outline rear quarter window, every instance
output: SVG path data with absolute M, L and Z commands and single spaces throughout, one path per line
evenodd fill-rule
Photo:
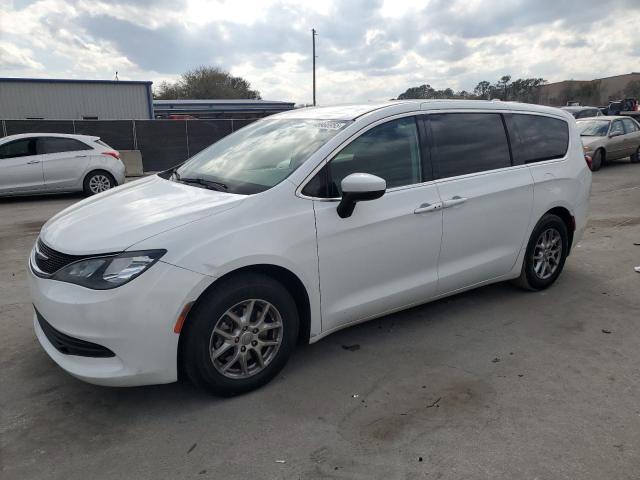
M 567 154 L 569 140 L 569 130 L 567 121 L 555 118 L 532 114 L 511 114 L 508 122 L 510 133 L 515 164 L 522 164 L 562 158 Z

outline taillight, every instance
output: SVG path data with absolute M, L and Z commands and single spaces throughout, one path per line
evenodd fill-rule
M 592 157 L 588 155 L 585 154 L 584 156 L 586 163 L 590 170 L 592 169 Z
M 104 155 L 108 155 L 116 159 L 120 159 L 120 155 L 118 151 L 103 151 L 102 154 Z

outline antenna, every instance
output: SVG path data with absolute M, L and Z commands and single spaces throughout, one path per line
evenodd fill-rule
M 315 38 L 317 35 L 316 29 L 312 29 L 312 47 L 313 69 L 313 106 L 316 106 L 316 59 L 317 57 L 315 53 L 316 49 L 315 48 Z

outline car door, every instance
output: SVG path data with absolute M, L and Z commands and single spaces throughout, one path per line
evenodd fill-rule
M 313 199 L 316 222 L 323 331 L 329 331 L 346 324 L 376 316 L 410 305 L 424 302 L 435 295 L 437 290 L 437 266 L 442 230 L 442 216 L 439 197 L 424 158 L 420 142 L 419 125 L 414 116 L 406 116 L 374 125 L 345 146 L 321 169 L 301 192 Z M 341 194 L 340 183 L 342 179 L 352 173 L 368 173 L 384 178 L 388 184 L 385 194 L 377 200 L 358 202 L 351 217 L 339 218 L 336 209 Z
M 613 160 L 623 158 L 628 155 L 627 150 L 624 128 L 622 120 L 618 119 L 612 122 L 608 136 L 609 136 L 606 147 L 606 152 L 607 160 Z
M 35 138 L 22 138 L 5 143 L 0 146 L 0 194 L 15 193 L 38 192 L 43 188 L 44 181 L 42 164 L 40 159 L 36 154 L 36 143 Z
M 443 224 L 442 243 L 438 269 L 440 294 L 445 294 L 497 278 L 510 272 L 513 268 L 523 244 L 530 220 L 533 198 L 533 183 L 531 175 L 524 165 L 512 166 L 508 139 L 503 116 L 498 113 L 444 113 L 428 115 L 428 136 L 438 191 L 443 203 Z
M 37 151 L 41 156 L 43 165 L 44 181 L 44 188 L 48 190 L 63 190 L 76 186 L 80 183 L 88 164 L 88 160 L 93 151 L 93 149 L 84 143 L 73 138 L 63 137 L 39 137 L 37 145 Z
M 638 126 L 635 121 L 630 118 L 626 118 L 622 120 L 624 130 L 625 156 L 629 156 L 635 154 L 640 146 L 640 133 L 638 130 Z

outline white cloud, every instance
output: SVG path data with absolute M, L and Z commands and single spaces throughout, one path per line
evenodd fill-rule
M 311 27 L 318 29 L 318 100 L 323 103 L 389 99 L 412 86 L 428 83 L 436 88 L 471 89 L 481 80 L 495 81 L 501 75 L 544 77 L 551 82 L 570 78 L 585 79 L 628 72 L 635 68 L 640 47 L 633 28 L 640 22 L 640 3 L 632 0 L 609 0 L 606 10 L 598 0 L 539 0 L 534 3 L 526 1 L 432 0 L 425 2 L 406 0 L 335 0 L 331 1 L 279 0 L 41 0 L 16 2 L 0 0 L 0 66 L 4 75 L 91 78 L 112 78 L 116 69 L 121 79 L 171 80 L 187 69 L 211 63 L 247 78 L 264 98 L 308 103 L 311 99 Z M 601 35 L 615 25 L 616 35 Z

